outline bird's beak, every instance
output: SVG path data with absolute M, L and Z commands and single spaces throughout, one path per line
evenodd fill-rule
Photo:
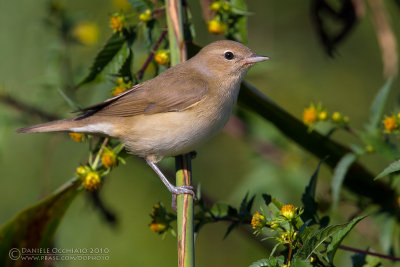
M 264 61 L 269 60 L 269 57 L 265 56 L 264 56 L 253 54 L 252 56 L 244 59 L 244 64 L 253 64 Z

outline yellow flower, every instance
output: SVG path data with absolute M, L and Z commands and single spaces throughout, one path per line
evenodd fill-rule
M 88 166 L 80 166 L 76 169 L 76 173 L 78 176 L 82 176 L 87 173 L 90 169 Z
M 126 88 L 118 86 L 116 88 L 115 86 L 111 94 L 114 96 L 115 96 L 127 90 L 126 89 Z
M 110 23 L 110 27 L 112 28 L 114 32 L 121 32 L 123 28 L 125 25 L 125 16 L 122 14 L 118 13 L 114 13 L 111 17 L 109 23 Z
M 154 58 L 157 63 L 157 64 L 162 65 L 168 65 L 170 61 L 170 57 L 169 53 L 165 50 L 159 50 L 157 51 L 156 52 Z
M 85 137 L 85 135 L 80 133 L 69 133 L 70 138 L 74 140 L 76 142 L 83 142 Z
M 332 119 L 334 122 L 338 122 L 342 121 L 343 118 L 341 113 L 337 112 L 334 112 L 332 115 Z
M 217 20 L 218 19 L 214 19 L 209 21 L 208 22 L 208 31 L 213 34 L 220 34 L 224 33 L 227 28 L 227 26 L 223 23 Z
M 393 116 L 389 117 L 386 117 L 383 122 L 384 123 L 384 127 L 386 132 L 391 133 L 398 128 L 398 124 L 395 117 Z
M 265 216 L 264 216 L 258 212 L 256 212 L 253 216 L 251 222 L 252 228 L 254 229 L 261 228 L 265 226 Z
M 113 87 L 113 89 L 111 93 L 114 97 L 115 96 L 121 93 L 130 88 L 131 88 L 132 84 L 129 80 L 129 82 L 125 82 L 123 78 L 121 77 L 119 77 L 116 82 L 116 85 L 118 86 Z
M 290 204 L 288 205 L 286 205 L 281 208 L 281 214 L 286 218 L 289 220 L 293 219 L 295 217 L 297 208 L 294 206 Z
M 98 173 L 93 171 L 89 171 L 84 178 L 83 185 L 87 190 L 92 191 L 98 189 L 101 183 L 100 177 Z
M 101 160 L 103 165 L 108 168 L 115 166 L 117 162 L 116 154 L 111 150 L 107 148 L 105 148 L 104 152 L 102 154 Z
M 215 12 L 218 12 L 222 7 L 221 2 L 217 1 L 213 2 L 210 6 L 210 9 Z
M 151 222 L 149 226 L 151 230 L 152 231 L 156 233 L 160 233 L 164 232 L 167 228 L 167 225 L 163 223 Z
M 317 113 L 315 108 L 312 104 L 311 106 L 305 109 L 303 113 L 303 121 L 306 125 L 310 125 L 316 122 L 317 120 Z
M 400 113 L 397 114 L 398 119 L 400 119 Z
M 147 22 L 151 20 L 152 18 L 152 11 L 149 9 L 147 9 L 147 10 L 139 15 L 139 20 L 143 22 Z
M 318 119 L 322 121 L 323 121 L 327 120 L 328 116 L 328 112 L 326 111 L 322 111 L 318 113 Z
M 82 21 L 84 22 L 80 22 L 77 24 L 75 26 L 72 30 L 72 34 L 74 38 L 83 44 L 88 45 L 92 45 L 97 43 L 99 36 L 99 29 L 97 25 L 97 24 L 87 21 Z

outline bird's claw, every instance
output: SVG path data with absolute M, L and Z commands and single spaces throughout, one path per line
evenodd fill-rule
M 177 210 L 176 207 L 176 196 L 180 194 L 188 194 L 192 195 L 194 201 L 197 201 L 197 199 L 196 195 L 192 186 L 178 186 L 180 187 L 175 187 L 171 190 L 172 196 L 172 206 L 175 211 Z

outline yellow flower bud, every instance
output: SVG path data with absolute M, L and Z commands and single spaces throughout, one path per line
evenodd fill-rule
M 164 50 L 158 50 L 155 54 L 154 58 L 157 63 L 157 64 L 162 65 L 168 65 L 170 61 L 170 56 L 168 52 Z
M 286 205 L 281 208 L 281 214 L 286 218 L 289 220 L 291 220 L 295 217 L 297 208 L 294 206 L 290 204 L 288 205 Z
M 162 233 L 167 229 L 167 225 L 163 223 L 151 222 L 149 226 L 151 230 L 152 231 L 156 233 Z
M 87 190 L 92 191 L 98 189 L 101 183 L 100 177 L 98 173 L 93 171 L 89 171 L 84 178 L 83 185 Z
M 126 83 L 122 77 L 120 77 L 115 81 L 116 85 L 112 90 L 111 95 L 115 96 L 131 88 L 132 84 L 132 82 L 131 81 L 127 82 Z
M 213 34 L 220 34 L 224 33 L 227 28 L 227 26 L 223 23 L 215 19 L 208 21 L 208 31 Z
M 76 142 L 82 142 L 84 141 L 85 135 L 80 133 L 69 133 L 70 138 Z
M 322 121 L 323 121 L 327 120 L 328 116 L 328 112 L 326 111 L 321 111 L 318 115 L 318 119 Z
M 374 147 L 370 145 L 366 145 L 365 148 L 366 152 L 371 153 L 375 152 L 374 151 Z
M 256 212 L 253 216 L 251 222 L 251 224 L 253 229 L 261 228 L 265 226 L 265 216 L 264 216 L 258 212 Z
M 125 16 L 123 14 L 115 13 L 115 14 L 111 16 L 110 21 L 110 27 L 112 28 L 114 32 L 121 32 L 123 28 L 125 25 Z
M 107 168 L 109 168 L 115 166 L 117 162 L 116 154 L 111 150 L 106 148 L 102 155 L 101 160 L 103 165 Z
M 116 82 L 118 86 L 119 85 L 124 85 L 125 83 L 123 78 L 121 77 L 119 77 Z
M 383 122 L 384 124 L 385 131 L 388 133 L 391 133 L 398 128 L 398 124 L 395 117 L 393 116 L 389 117 L 386 117 Z
M 151 20 L 152 18 L 152 11 L 149 9 L 147 9 L 147 10 L 139 15 L 139 20 L 143 22 L 147 22 Z
M 76 173 L 78 176 L 82 176 L 87 173 L 90 169 L 88 166 L 80 166 L 76 169 Z
M 228 2 L 224 2 L 222 5 L 222 9 L 227 12 L 231 11 L 231 6 Z
M 343 118 L 341 113 L 337 112 L 334 112 L 332 115 L 332 120 L 335 122 L 341 122 Z
M 210 6 L 210 9 L 215 12 L 218 12 L 222 7 L 221 3 L 218 1 L 213 2 Z
M 72 36 L 81 43 L 87 45 L 92 45 L 97 43 L 99 36 L 99 29 L 96 23 L 85 21 L 77 24 L 76 24 L 72 30 Z
M 303 121 L 306 125 L 310 125 L 316 122 L 317 120 L 317 114 L 316 110 L 314 106 L 309 106 L 311 107 L 306 108 L 303 113 Z
M 126 88 L 119 86 L 115 86 L 117 87 L 114 87 L 111 93 L 114 97 L 115 96 L 127 90 L 126 89 Z

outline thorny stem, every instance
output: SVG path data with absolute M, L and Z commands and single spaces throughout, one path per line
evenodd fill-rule
M 150 63 L 154 55 L 154 53 L 158 48 L 161 43 L 165 37 L 167 33 L 167 30 L 164 30 L 161 34 L 159 38 L 156 42 L 152 50 L 148 56 L 145 62 L 139 71 L 138 70 L 137 77 L 140 81 L 141 80 L 146 69 Z
M 375 256 L 381 258 L 388 259 L 394 261 L 400 261 L 400 257 L 396 257 L 394 256 L 377 253 L 363 250 L 350 247 L 343 245 L 339 245 L 339 248 L 343 250 L 349 251 L 362 254 Z

